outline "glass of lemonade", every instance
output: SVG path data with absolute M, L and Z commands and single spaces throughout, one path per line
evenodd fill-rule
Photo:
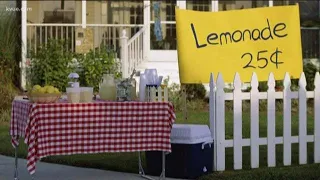
M 80 101 L 80 94 L 81 90 L 80 88 L 68 87 L 66 88 L 67 98 L 69 103 L 79 103 Z
M 84 103 L 91 102 L 92 102 L 93 94 L 93 87 L 81 87 L 80 98 L 80 102 L 86 102 Z

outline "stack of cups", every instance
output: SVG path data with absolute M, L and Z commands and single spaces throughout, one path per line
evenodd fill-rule
M 80 100 L 80 102 L 89 103 L 87 102 L 92 102 L 93 96 L 93 87 L 81 87 Z
M 70 87 L 66 88 L 68 102 L 71 103 L 76 103 L 83 102 L 85 103 L 92 102 L 93 94 L 93 87 Z
M 80 97 L 81 89 L 76 87 L 68 87 L 66 88 L 67 98 L 69 103 L 79 103 L 80 101 Z

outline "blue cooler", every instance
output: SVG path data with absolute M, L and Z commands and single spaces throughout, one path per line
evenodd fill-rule
M 209 127 L 206 125 L 178 124 L 174 124 L 172 129 L 171 136 L 171 140 L 172 152 L 166 155 L 166 177 L 178 178 L 193 179 L 206 174 L 212 172 L 213 166 L 213 141 Z M 149 151 L 145 153 L 146 155 L 147 174 L 155 176 L 159 176 L 161 174 L 162 162 L 162 153 L 158 151 Z

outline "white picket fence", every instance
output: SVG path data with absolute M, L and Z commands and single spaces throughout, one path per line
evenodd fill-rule
M 299 164 L 307 164 L 307 142 L 314 142 L 314 163 L 320 163 L 320 77 L 318 72 L 315 76 L 315 87 L 314 91 L 306 91 L 306 81 L 304 73 L 302 73 L 299 82 L 299 91 L 291 91 L 291 82 L 289 74 L 286 72 L 283 84 L 284 88 L 283 92 L 276 92 L 274 75 L 271 72 L 268 82 L 268 92 L 258 92 L 258 79 L 255 73 L 253 73 L 251 83 L 251 92 L 242 92 L 240 76 L 237 72 L 234 79 L 234 91 L 231 93 L 224 93 L 225 83 L 223 79 L 222 74 L 218 74 L 217 81 L 215 82 L 212 73 L 210 79 L 210 127 L 214 142 L 214 171 L 225 171 L 225 152 L 226 148 L 233 147 L 234 165 L 234 169 L 242 169 L 242 147 L 250 146 L 251 160 L 251 168 L 259 168 L 259 145 L 267 145 L 267 161 L 268 167 L 276 167 L 276 144 L 283 144 L 283 165 L 287 166 L 292 164 L 291 155 L 291 143 L 299 143 Z M 225 100 L 233 100 L 233 111 L 234 115 L 233 124 L 233 139 L 225 139 Z M 259 137 L 259 100 L 267 98 L 267 105 L 268 109 L 267 116 L 267 137 Z M 250 138 L 242 139 L 242 100 L 250 100 Z M 298 99 L 299 103 L 299 129 L 298 136 L 292 136 L 291 129 L 291 99 Z M 276 114 L 275 99 L 283 99 L 283 137 L 276 137 Z M 314 131 L 313 135 L 307 135 L 307 98 L 314 98 Z

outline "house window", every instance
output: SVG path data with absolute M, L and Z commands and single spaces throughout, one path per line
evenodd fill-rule
M 303 57 L 304 59 L 315 58 L 319 58 L 319 47 L 320 49 L 319 42 L 320 38 L 319 37 L 319 29 L 302 29 L 301 32 L 302 45 Z
M 289 5 L 291 0 L 274 0 L 273 2 L 273 6 L 278 6 Z
M 268 7 L 269 5 L 269 1 L 267 0 L 250 0 L 252 1 L 246 0 L 236 0 L 232 1 L 228 0 L 219 0 L 219 11 L 223 11 L 237 9 L 245 9 L 249 8 L 264 7 Z
M 154 33 L 154 16 L 153 3 L 156 1 L 151 1 L 151 21 L 152 21 L 150 26 L 151 38 L 151 49 L 156 49 L 160 50 L 162 49 L 171 50 L 175 50 L 176 48 L 176 31 L 175 16 L 175 12 L 176 0 L 167 0 L 163 1 L 157 1 L 160 2 L 160 11 L 161 27 L 163 36 L 163 40 L 161 41 L 156 41 L 156 39 Z
M 130 24 L 143 24 L 143 13 L 144 15 L 143 8 L 143 4 L 140 3 L 138 4 L 131 5 L 130 10 Z M 131 29 L 131 35 L 133 35 L 137 33 L 140 29 L 140 27 L 134 27 L 132 28 Z
M 75 21 L 75 11 L 71 10 L 72 11 L 65 10 L 67 11 L 61 10 L 57 10 L 53 11 L 44 11 L 44 18 L 43 23 L 74 23 Z
M 81 23 L 82 19 L 81 14 L 82 8 L 81 1 L 70 0 L 66 1 L 67 0 L 63 0 L 51 1 L 47 0 L 45 1 L 28 1 L 27 4 L 28 11 L 27 12 L 27 22 L 30 23 Z
M 191 0 L 186 2 L 186 8 L 189 9 L 199 11 L 212 11 L 211 2 L 211 0 L 192 0 L 191 2 Z

